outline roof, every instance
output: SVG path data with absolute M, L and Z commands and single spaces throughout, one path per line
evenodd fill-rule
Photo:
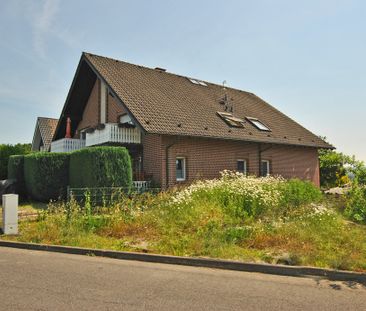
M 146 132 L 159 134 L 214 138 L 268 143 L 298 145 L 320 148 L 333 148 L 333 147 L 252 93 L 204 81 L 200 83 L 192 83 L 189 78 L 164 71 L 140 66 L 117 60 L 88 53 L 83 53 L 79 66 L 85 61 L 99 77 L 107 84 L 111 91 L 122 102 L 138 123 Z M 240 128 L 232 127 L 221 118 L 217 112 L 225 112 L 224 106 L 221 102 L 225 96 L 233 112 L 233 117 L 245 119 L 244 127 Z M 260 131 L 253 123 L 248 121 L 246 117 L 256 118 L 269 127 L 271 131 Z
M 52 140 L 54 134 L 58 123 L 58 119 L 42 117 L 38 117 L 37 120 L 37 125 L 39 129 L 42 139 L 45 150 L 49 150 Z

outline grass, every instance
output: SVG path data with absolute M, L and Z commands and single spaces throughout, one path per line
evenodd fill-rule
M 20 236 L 2 238 L 27 242 L 87 247 L 93 248 L 145 252 L 185 256 L 196 256 L 256 262 L 281 263 L 360 271 L 366 271 L 366 226 L 349 221 L 343 216 L 344 198 L 336 199 L 323 197 L 317 189 L 307 183 L 296 181 L 287 182 L 277 179 L 254 180 L 231 176 L 212 182 L 198 183 L 184 190 L 156 195 L 147 194 L 133 197 L 124 197 L 108 207 L 94 209 L 87 199 L 85 206 L 81 208 L 75 201 L 68 204 L 52 204 L 47 211 L 41 210 L 37 219 L 20 222 Z

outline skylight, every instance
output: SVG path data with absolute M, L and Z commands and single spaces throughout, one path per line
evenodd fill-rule
M 271 131 L 269 127 L 264 124 L 264 123 L 259 120 L 255 118 L 247 117 L 247 120 L 253 124 L 256 128 L 262 131 Z
M 236 127 L 243 128 L 244 126 L 245 121 L 243 119 L 233 116 L 233 114 L 232 113 L 222 112 L 217 112 L 217 113 L 228 125 L 232 127 Z
M 208 85 L 204 82 L 196 79 L 190 78 L 187 79 L 194 84 L 203 86 L 207 86 Z

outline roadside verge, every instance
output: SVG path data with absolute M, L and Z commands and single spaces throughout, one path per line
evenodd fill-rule
M 149 254 L 141 253 L 104 250 L 64 246 L 27 243 L 0 240 L 0 246 L 6 247 L 33 250 L 55 252 L 70 254 L 95 256 L 126 260 L 142 261 L 147 262 L 168 264 L 192 266 L 219 269 L 261 273 L 299 277 L 314 276 L 324 278 L 335 281 L 353 281 L 366 285 L 366 274 L 354 272 L 327 269 L 312 267 L 296 266 L 276 265 L 257 263 L 248 263 L 235 261 L 203 258 L 170 256 L 166 255 Z

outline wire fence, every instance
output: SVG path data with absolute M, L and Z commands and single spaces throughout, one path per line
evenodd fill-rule
M 144 194 L 156 194 L 160 192 L 161 188 L 139 187 L 134 186 L 130 188 L 120 187 L 108 187 L 86 188 L 74 188 L 68 187 L 67 192 L 67 201 L 74 200 L 80 204 L 80 205 L 84 205 L 87 200 L 92 206 L 101 206 L 106 207 L 111 205 L 114 203 L 125 201 L 126 197 L 132 198 L 132 197 Z

